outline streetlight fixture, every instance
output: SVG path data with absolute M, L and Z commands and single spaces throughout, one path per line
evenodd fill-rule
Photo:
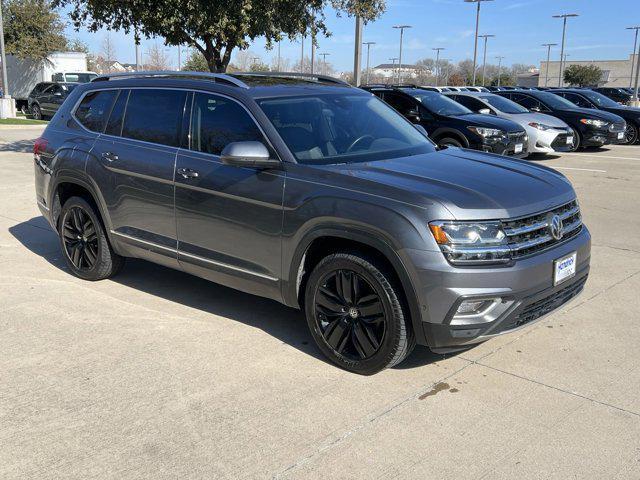
M 552 43 L 548 43 L 546 44 L 542 44 L 542 46 L 546 46 L 547 48 L 547 59 L 545 71 L 545 87 L 549 86 L 548 85 L 549 64 L 550 60 L 550 53 L 551 47 L 556 46 L 559 44 Z
M 403 33 L 405 29 L 412 28 L 412 26 L 410 25 L 396 25 L 392 27 L 395 29 L 399 29 L 400 31 L 400 44 L 398 62 L 399 67 L 398 68 L 398 84 L 402 83 L 401 82 L 402 57 L 403 37 Z
M 494 58 L 498 59 L 499 63 L 498 64 L 498 73 L 497 86 L 500 87 L 501 83 L 501 68 L 502 60 L 506 57 L 502 56 L 497 56 Z
M 322 74 L 327 74 L 327 68 L 326 57 L 332 54 L 328 53 L 321 53 L 318 55 L 323 57 L 323 70 Z
M 474 48 L 473 71 L 473 78 L 472 85 L 475 86 L 476 82 L 477 51 L 478 37 L 479 28 L 480 8 L 482 2 L 492 1 L 494 0 L 463 0 L 467 3 L 477 3 L 476 20 L 475 32 L 474 43 Z
M 362 42 L 364 43 L 362 44 L 367 46 L 367 51 L 366 72 L 366 83 L 369 84 L 370 80 L 370 46 L 376 44 L 376 42 Z
M 440 51 L 444 50 L 446 48 L 442 47 L 435 47 L 437 48 L 432 48 L 432 50 L 436 51 L 436 60 L 435 67 L 436 71 L 435 82 L 435 86 L 438 86 L 438 81 L 440 73 L 439 62 Z
M 562 87 L 562 78 L 564 63 L 564 53 L 566 32 L 567 18 L 577 17 L 580 15 L 573 13 L 567 14 L 555 15 L 551 16 L 554 18 L 563 18 L 563 28 L 561 49 L 560 56 L 560 68 L 558 80 L 558 87 Z
M 638 34 L 638 30 L 640 30 L 640 26 L 635 26 L 633 27 L 628 27 L 625 29 L 630 30 L 635 30 L 635 36 L 633 52 L 632 57 L 631 71 L 630 78 L 629 86 L 631 89 L 633 82 L 634 70 L 634 66 L 635 62 L 637 46 Z
M 491 38 L 496 36 L 492 34 L 486 34 L 484 35 L 480 35 L 477 37 L 485 39 L 484 40 L 484 52 L 483 59 L 482 80 L 482 86 L 485 86 L 486 60 L 487 48 L 487 42 L 488 38 Z M 475 86 L 475 81 L 474 84 Z

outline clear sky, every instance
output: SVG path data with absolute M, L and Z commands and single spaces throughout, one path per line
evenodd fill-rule
M 624 27 L 640 25 L 640 0 L 611 0 L 604 2 L 597 0 L 495 0 L 481 4 L 480 34 L 495 34 L 495 38 L 489 39 L 487 61 L 494 63 L 497 55 L 505 56 L 504 64 L 523 63 L 538 65 L 547 55 L 542 43 L 561 43 L 562 21 L 551 17 L 555 14 L 578 13 L 580 17 L 569 19 L 566 48 L 570 60 L 595 60 L 628 58 L 633 48 L 633 33 Z M 390 57 L 398 57 L 399 33 L 391 27 L 396 24 L 411 24 L 413 28 L 405 32 L 403 62 L 413 63 L 424 57 L 435 57 L 432 47 L 445 47 L 441 58 L 448 58 L 455 62 L 472 57 L 475 22 L 475 4 L 466 3 L 462 0 L 387 0 L 387 10 L 378 20 L 365 26 L 364 40 L 378 42 L 371 49 L 371 64 L 388 63 Z M 333 11 L 327 10 L 327 21 L 333 36 L 319 39 L 319 52 L 329 52 L 328 60 L 338 72 L 352 69 L 353 61 L 354 20 L 344 16 L 338 18 Z M 110 35 L 116 46 L 117 59 L 126 63 L 135 63 L 133 38 L 117 31 Z M 79 38 L 87 43 L 92 51 L 99 52 L 105 32 L 91 33 L 84 30 L 78 32 L 68 26 L 68 36 Z M 281 45 L 282 55 L 296 62 L 300 56 L 300 43 L 283 41 Z M 265 50 L 263 41 L 257 39 L 250 50 L 268 63 L 276 52 Z M 175 66 L 177 62 L 177 47 L 168 48 L 167 53 Z M 552 59 L 559 57 L 559 47 L 552 51 Z M 143 53 L 154 39 L 143 43 Z M 310 54 L 309 42 L 305 42 L 306 54 Z

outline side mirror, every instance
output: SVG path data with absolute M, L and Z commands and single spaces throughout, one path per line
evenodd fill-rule
M 491 110 L 488 108 L 483 108 L 479 110 L 478 109 L 478 113 L 483 114 L 491 114 Z
M 256 141 L 243 141 L 239 142 L 233 142 L 227 145 L 221 153 L 220 158 L 221 162 L 226 165 L 241 167 L 262 169 L 279 168 L 281 164 L 280 160 L 270 158 L 269 151 L 263 143 Z
M 417 109 L 409 109 L 411 110 L 407 111 L 405 115 L 410 121 L 415 122 L 420 122 L 421 118 L 420 113 Z

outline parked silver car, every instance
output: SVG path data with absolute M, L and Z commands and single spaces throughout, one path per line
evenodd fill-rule
M 526 130 L 528 137 L 528 153 L 545 153 L 564 152 L 572 150 L 574 140 L 573 131 L 566 123 L 555 117 L 541 113 L 533 112 L 518 104 L 506 98 L 491 93 L 481 92 L 453 92 L 445 94 L 475 112 L 495 115 L 516 122 Z

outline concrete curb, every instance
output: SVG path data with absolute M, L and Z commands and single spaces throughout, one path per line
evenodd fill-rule
M 32 129 L 44 129 L 49 124 L 26 124 L 24 125 L 0 125 L 0 130 L 11 130 Z

